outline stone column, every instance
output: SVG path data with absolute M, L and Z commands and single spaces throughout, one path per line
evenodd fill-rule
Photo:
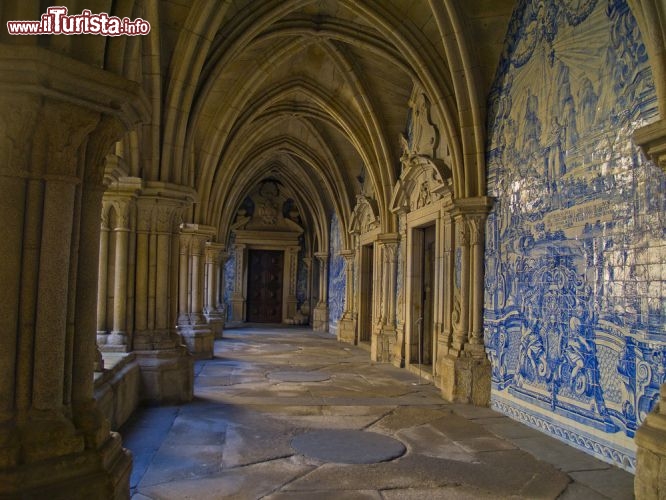
M 106 345 L 109 332 L 107 325 L 107 292 L 108 282 L 107 278 L 108 266 L 109 234 L 110 230 L 108 217 L 110 204 L 103 204 L 102 210 L 100 234 L 99 253 L 97 305 L 97 320 L 96 324 L 97 334 L 97 345 Z
M 218 304 L 218 298 L 220 295 L 220 287 L 224 285 L 223 263 L 226 259 L 226 254 L 224 251 L 224 245 L 212 242 L 206 242 L 205 247 L 205 295 L 204 312 L 206 320 L 214 335 L 215 339 L 223 338 L 224 316 Z
M 46 492 L 53 498 L 119 498 L 129 496 L 130 458 L 122 449 L 118 434 L 110 433 L 91 395 L 95 359 L 96 309 L 103 160 L 114 142 L 148 112 L 140 86 L 112 74 L 33 45 L 0 45 L 0 208 L 4 217 L 0 251 L 0 462 L 0 498 L 39 498 Z
M 136 278 L 135 301 L 134 305 L 135 311 L 135 324 L 134 326 L 136 331 L 144 332 L 148 329 L 149 303 L 149 267 L 151 246 L 150 241 L 152 213 L 152 206 L 145 206 L 142 202 L 137 204 L 137 224 L 136 247 Z
M 190 291 L 191 293 L 190 282 L 190 277 L 189 252 L 192 238 L 191 234 L 181 234 L 179 238 L 179 265 L 178 310 L 178 324 L 179 328 L 185 328 L 190 323 L 189 313 Z
M 133 276 L 129 275 L 134 272 L 133 265 L 134 257 L 131 253 L 135 250 L 130 243 L 134 227 L 132 219 L 136 197 L 142 186 L 141 179 L 133 177 L 118 177 L 111 181 L 104 195 L 99 253 L 100 258 L 99 271 L 97 326 L 100 350 L 110 352 L 126 352 L 129 346 L 128 337 L 132 320 L 128 307 L 133 301 Z M 112 297 L 107 296 L 112 285 Z M 109 226 L 113 220 L 113 227 Z
M 180 226 L 179 288 L 179 301 L 178 330 L 184 342 L 193 356 L 198 359 L 213 358 L 214 340 L 214 333 L 205 320 L 203 308 L 204 286 L 204 262 L 201 257 L 204 252 L 206 241 L 211 239 L 216 232 L 212 227 L 188 223 Z
M 636 499 L 661 499 L 666 498 L 666 458 L 666 382 L 660 387 L 660 400 L 652 411 L 645 419 L 637 431 L 635 437 L 637 448 L 636 458 L 637 462 L 634 484 L 634 491 Z
M 136 262 L 135 327 L 132 345 L 141 369 L 142 387 L 142 399 L 154 403 L 169 402 L 180 403 L 192 399 L 193 375 L 192 359 L 177 332 L 174 318 L 177 314 L 177 307 L 172 299 L 177 299 L 172 290 L 177 283 L 178 271 L 178 249 L 174 252 L 173 247 L 179 240 L 179 223 L 182 211 L 194 201 L 194 192 L 189 188 L 160 182 L 146 181 L 137 201 L 137 258 Z
M 356 320 L 354 316 L 354 263 L 356 256 L 355 250 L 351 249 L 341 251 L 340 253 L 344 259 L 346 283 L 344 309 L 343 314 L 338 324 L 338 340 L 344 342 L 354 344 L 356 341 Z
M 128 268 L 129 234 L 130 227 L 129 216 L 130 209 L 128 200 L 120 200 L 113 204 L 116 211 L 116 225 L 113 229 L 115 237 L 114 294 L 113 321 L 113 329 L 107 340 L 105 348 L 126 351 L 127 347 L 126 321 L 127 313 L 127 288 Z
M 328 253 L 324 252 L 319 252 L 314 254 L 319 262 L 319 301 L 313 312 L 313 330 L 316 331 L 324 332 L 328 331 Z
M 446 400 L 464 402 L 484 406 L 489 405 L 491 368 L 483 347 L 482 319 L 483 309 L 483 246 L 486 217 L 491 205 L 491 199 L 484 197 L 456 200 L 451 213 L 454 223 L 455 236 L 453 252 L 455 267 L 451 270 L 454 274 L 451 318 L 452 330 L 451 342 L 446 355 L 439 359 L 442 395 Z M 448 325 L 445 318 L 445 331 Z

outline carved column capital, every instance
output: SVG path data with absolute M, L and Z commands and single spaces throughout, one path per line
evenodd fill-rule
M 130 229 L 131 200 L 127 198 L 121 198 L 119 199 L 113 199 L 111 202 L 116 215 L 115 222 L 115 226 L 111 229 L 116 230 L 124 230 L 126 231 Z
M 106 231 L 110 230 L 109 217 L 109 211 L 111 206 L 112 206 L 111 202 L 105 201 L 102 202 L 101 221 L 101 230 Z
M 229 255 L 224 251 L 225 247 L 223 244 L 207 241 L 205 244 L 205 262 L 212 264 L 220 264 L 224 260 L 226 260 L 226 255 Z M 225 258 L 223 260 L 222 256 L 223 252 L 225 254 Z
M 468 218 L 467 223 L 468 221 L 470 235 L 471 245 L 483 245 L 485 236 L 485 227 L 486 215 L 475 215 Z
M 319 261 L 321 265 L 326 266 L 328 262 L 329 258 L 329 256 L 327 252 L 316 252 L 314 255 Z
M 457 222 L 456 226 L 457 242 L 458 246 L 464 247 L 468 247 L 470 243 L 470 239 L 469 228 L 464 219 L 460 218 Z
M 347 250 L 342 250 L 341 249 L 340 254 L 344 259 L 346 263 L 353 262 L 356 256 L 356 251 L 353 249 L 345 249 Z
M 191 244 L 192 240 L 192 236 L 189 234 L 181 234 L 179 237 L 179 251 L 180 255 L 185 255 L 189 254 Z

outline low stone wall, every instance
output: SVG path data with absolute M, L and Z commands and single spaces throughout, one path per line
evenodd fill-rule
M 140 399 L 140 369 L 134 353 L 115 355 L 109 355 L 105 352 L 104 359 L 106 369 L 101 373 L 96 373 L 95 386 L 95 396 L 99 408 L 109 421 L 113 430 L 117 430 L 129 418 L 139 405 Z

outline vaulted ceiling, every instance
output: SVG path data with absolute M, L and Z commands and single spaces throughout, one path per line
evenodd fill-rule
M 405 130 L 409 100 L 415 81 L 422 85 L 441 124 L 440 136 L 450 148 L 455 196 L 462 197 L 484 195 L 485 98 L 496 68 L 515 0 L 160 0 L 79 1 L 65 2 L 73 14 L 85 8 L 132 18 L 141 17 L 151 22 L 152 32 L 146 37 L 41 37 L 39 43 L 142 82 L 153 104 L 152 120 L 126 139 L 124 147 L 129 173 L 150 180 L 191 186 L 197 191 L 197 202 L 190 216 L 193 222 L 217 226 L 223 239 L 242 199 L 263 177 L 277 178 L 298 195 L 297 204 L 310 206 L 310 225 L 336 214 L 345 225 L 361 189 L 375 197 L 385 231 L 395 231 L 395 219 L 390 212 L 391 192 L 400 173 L 399 134 Z M 3 19 L 39 19 L 41 2 L 15 2 L 3 12 Z
M 166 78 L 160 175 L 178 183 L 192 183 L 199 195 L 195 221 L 219 226 L 224 234 L 246 192 L 262 178 L 270 175 L 290 184 L 305 199 L 321 198 L 325 217 L 335 212 L 345 222 L 365 181 L 364 191 L 374 194 L 387 231 L 393 229 L 388 205 L 400 168 L 399 134 L 405 129 L 409 98 L 415 81 L 420 81 L 445 125 L 440 132 L 452 149 L 455 184 L 459 196 L 483 195 L 484 106 L 514 1 L 473 1 L 462 7 L 461 2 L 321 0 L 202 2 L 187 7 L 177 2 L 160 2 L 162 43 L 161 72 Z

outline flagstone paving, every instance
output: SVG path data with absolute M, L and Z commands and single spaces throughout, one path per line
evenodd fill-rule
M 444 402 L 437 389 L 410 372 L 388 365 L 370 363 L 367 351 L 337 342 L 332 336 L 301 328 L 245 328 L 224 331 L 225 338 L 215 342 L 215 359 L 195 362 L 195 400 L 188 405 L 140 409 L 121 431 L 125 444 L 135 455 L 131 486 L 133 500 L 192 499 L 290 500 L 309 499 L 564 499 L 627 499 L 633 497 L 633 476 L 489 409 Z

